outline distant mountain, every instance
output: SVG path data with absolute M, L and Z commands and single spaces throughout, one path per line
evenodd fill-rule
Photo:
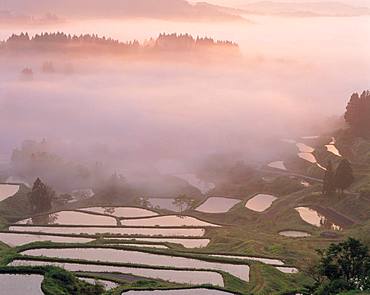
M 244 11 L 239 14 L 254 14 L 271 15 L 294 16 L 302 17 L 309 16 L 353 16 L 370 15 L 370 8 L 351 5 L 339 2 L 287 2 L 262 1 L 241 5 L 240 8 Z
M 166 19 L 206 20 L 228 21 L 237 20 L 243 20 L 240 16 L 217 8 L 217 7 L 192 4 L 184 0 L 87 0 L 17 0 L 8 0 L 2 2 L 2 9 L 11 11 L 17 13 L 39 15 L 47 13 L 51 13 L 59 15 L 63 17 L 142 17 Z

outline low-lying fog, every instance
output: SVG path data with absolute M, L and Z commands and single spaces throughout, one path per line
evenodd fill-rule
M 25 139 L 52 139 L 62 142 L 66 149 L 77 158 L 93 161 L 102 159 L 110 162 L 122 169 L 160 167 L 166 170 L 166 165 L 182 167 L 183 163 L 195 163 L 212 153 L 232 153 L 240 155 L 251 162 L 268 161 L 278 152 L 274 144 L 278 139 L 298 135 L 312 135 L 326 118 L 341 115 L 352 92 L 367 89 L 370 81 L 370 17 L 326 18 L 248 17 L 253 23 L 192 23 L 146 20 L 119 21 L 115 20 L 87 20 L 42 27 L 32 27 L 0 28 L 0 38 L 4 40 L 11 34 L 27 31 L 31 34 L 47 31 L 61 31 L 72 34 L 95 33 L 124 41 L 137 39 L 142 41 L 163 32 L 173 32 L 212 37 L 218 39 L 238 42 L 244 58 L 238 63 L 232 63 L 192 65 L 178 62 L 154 63 L 118 61 L 114 59 L 88 58 L 80 60 L 51 59 L 57 72 L 53 74 L 42 73 L 41 66 L 46 60 L 41 57 L 25 56 L 12 59 L 0 58 L 0 154 L 8 154 Z M 19 80 L 21 70 L 29 66 L 34 72 L 33 82 Z M 68 66 L 74 67 L 74 74 L 65 75 L 62 70 Z

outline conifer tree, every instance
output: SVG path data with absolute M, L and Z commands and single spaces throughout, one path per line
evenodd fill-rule
M 340 162 L 340 163 L 336 170 L 335 177 L 335 186 L 339 191 L 342 195 L 344 190 L 350 187 L 354 181 L 353 171 L 351 165 L 348 160 L 344 159 Z

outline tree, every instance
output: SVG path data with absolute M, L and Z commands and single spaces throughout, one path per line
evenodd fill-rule
M 52 201 L 55 196 L 55 192 L 41 181 L 40 178 L 37 178 L 33 185 L 32 190 L 29 194 L 28 197 L 30 201 L 33 213 L 34 212 L 42 212 L 49 211 L 52 207 Z
M 325 250 L 319 250 L 318 252 L 321 257 L 316 269 L 319 276 L 321 277 L 320 284 L 315 287 L 316 291 L 314 294 L 337 294 L 344 291 L 355 290 L 370 290 L 370 260 L 369 249 L 359 241 L 349 237 L 346 241 L 338 244 L 332 244 Z
M 344 159 L 340 162 L 340 163 L 336 170 L 335 176 L 334 181 L 335 179 L 335 187 L 339 190 L 342 195 L 343 191 L 351 186 L 354 181 L 353 171 L 351 165 L 348 160 Z
M 178 208 L 179 208 L 180 213 L 182 214 L 184 210 L 185 210 L 192 207 L 194 203 L 194 199 L 191 198 L 184 194 L 183 194 L 181 195 L 180 195 L 174 199 L 173 204 Z
M 327 196 L 328 196 L 334 193 L 335 191 L 335 174 L 333 169 L 332 162 L 329 160 L 323 181 L 323 194 Z
M 349 126 L 351 130 L 356 136 L 360 136 L 370 138 L 370 91 L 364 91 L 359 97 L 358 93 L 354 93 L 351 98 L 347 106 L 347 109 L 344 117 Z

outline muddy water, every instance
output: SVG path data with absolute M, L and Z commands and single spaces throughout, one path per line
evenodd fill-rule
M 16 266 L 19 265 L 29 265 L 33 266 L 42 265 L 53 265 L 58 266 L 70 271 L 97 272 L 109 272 L 129 274 L 137 276 L 164 280 L 177 283 L 198 285 L 205 284 L 210 284 L 223 287 L 224 285 L 222 276 L 218 273 L 210 271 L 193 271 L 171 270 L 155 269 L 143 268 L 121 267 L 88 264 L 58 263 L 54 262 L 32 261 L 26 261 L 20 260 L 18 261 L 13 261 L 10 265 Z M 25 295 L 23 292 L 18 295 Z
M 149 217 L 156 216 L 159 214 L 155 212 L 150 210 L 140 208 L 126 207 L 92 207 L 90 208 L 80 208 L 79 210 L 103 214 L 112 215 L 116 217 L 123 218 Z
M 178 238 L 174 239 L 162 238 L 138 238 L 134 239 L 137 241 L 158 242 L 179 244 L 187 248 L 200 248 L 207 247 L 210 241 L 209 239 L 184 239 Z M 123 241 L 126 240 L 133 240 L 129 238 L 125 238 L 127 239 L 122 239 Z M 108 240 L 110 239 L 106 239 L 104 240 Z
M 40 295 L 44 294 L 41 289 L 41 284 L 43 280 L 43 276 L 39 275 L 18 275 L 0 274 L 0 294 L 9 295 Z
M 225 271 L 245 281 L 249 281 L 249 266 L 245 265 L 238 265 L 205 261 L 201 260 L 182 257 L 178 257 L 147 253 L 136 251 L 131 251 L 111 249 L 87 248 L 77 248 L 73 249 L 35 249 L 22 252 L 23 255 L 53 257 L 65 259 L 72 258 L 93 261 L 101 261 L 115 263 L 129 263 L 154 266 L 168 266 L 176 268 L 204 269 Z
M 60 212 L 28 219 L 17 222 L 17 224 L 23 224 L 48 225 L 52 224 L 69 225 L 100 225 L 107 226 L 111 225 L 112 226 L 117 225 L 117 222 L 115 218 L 111 217 L 92 214 L 72 211 L 60 211 Z
M 197 211 L 207 213 L 224 213 L 229 211 L 232 207 L 241 202 L 241 200 L 222 197 L 210 197 L 202 204 L 198 207 L 196 209 Z
M 4 184 L 0 184 L 0 201 L 2 201 L 14 195 L 18 192 L 19 188 L 19 185 L 12 185 Z
M 301 231 L 283 231 L 279 232 L 279 235 L 281 235 L 286 237 L 299 238 L 312 236 L 309 233 Z
M 206 230 L 202 229 L 188 229 L 184 228 L 172 229 L 148 228 L 130 228 L 108 227 L 53 227 L 31 226 L 10 226 L 9 229 L 11 231 L 38 232 L 46 233 L 65 234 L 88 234 L 93 235 L 97 234 L 118 235 L 131 235 L 152 236 L 175 237 L 180 236 L 195 237 L 199 237 L 204 236 Z
M 303 220 L 308 223 L 317 227 L 323 227 L 330 228 L 334 230 L 341 230 L 341 227 L 333 222 L 329 221 L 326 217 L 315 210 L 307 207 L 298 207 L 294 209 L 299 213 L 299 214 L 302 219 Z
M 271 207 L 272 203 L 277 199 L 275 196 L 264 194 L 259 194 L 247 201 L 245 207 L 251 210 L 258 212 L 262 212 L 266 210 Z
M 219 227 L 218 225 L 206 222 L 193 217 L 187 216 L 182 216 L 173 215 L 169 216 L 163 216 L 148 218 L 125 220 L 121 220 L 121 224 L 124 226 L 147 226 L 170 227 L 177 227 L 188 226 L 203 227 L 201 226 L 208 227 Z
M 68 237 L 56 236 L 41 235 L 33 234 L 26 234 L 6 233 L 0 233 L 0 241 L 1 241 L 8 245 L 13 247 L 22 245 L 34 242 L 49 241 L 59 243 L 87 243 L 92 241 L 95 239 L 81 238 Z

